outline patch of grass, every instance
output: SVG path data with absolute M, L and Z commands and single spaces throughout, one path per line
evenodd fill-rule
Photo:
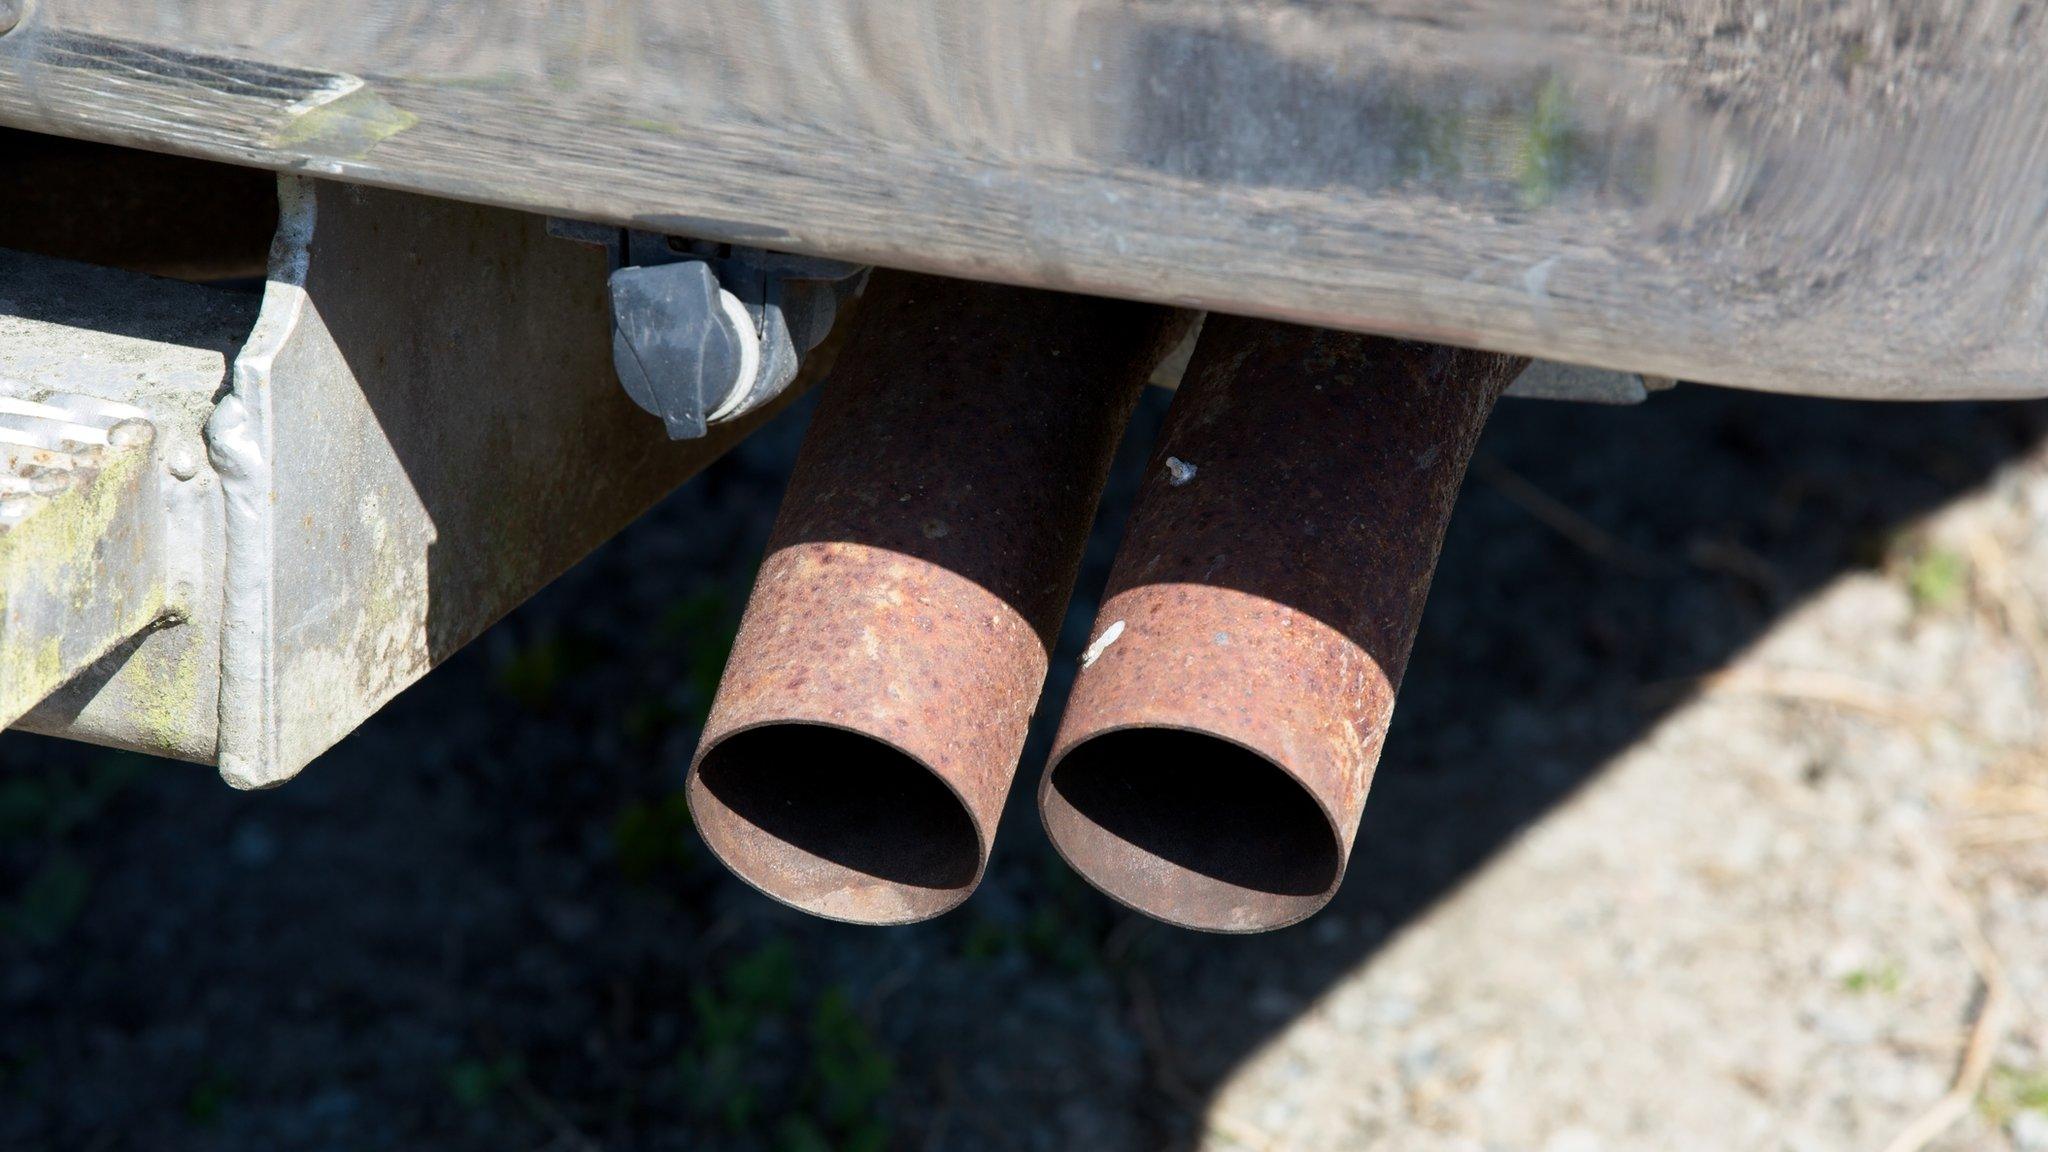
M 652 884 L 666 877 L 688 874 L 696 867 L 697 859 L 692 837 L 694 827 L 684 793 L 675 792 L 657 800 L 633 802 L 621 811 L 614 825 L 612 838 L 615 857 L 624 876 L 635 884 Z
M 510 1086 L 517 1082 L 523 1074 L 523 1065 L 516 1057 L 502 1056 L 491 1060 L 471 1059 L 460 1061 L 446 1071 L 446 1080 L 450 1093 L 463 1107 L 473 1110 L 481 1110 L 489 1106 Z
M 890 1146 L 891 1130 L 881 1115 L 881 1104 L 895 1082 L 895 1065 L 841 987 L 828 988 L 799 1013 L 800 975 L 796 951 L 786 940 L 775 940 L 738 959 L 691 994 L 697 1033 L 678 1060 L 691 1107 L 735 1135 L 768 1132 L 776 1152 L 882 1152 Z
M 1908 592 L 1916 605 L 1922 609 L 1943 610 L 1952 608 L 1961 603 L 1968 589 L 1970 569 L 1967 559 L 1954 551 L 1936 547 L 1926 547 L 1909 558 L 1905 575 Z
M 879 1106 L 894 1082 L 894 1066 L 841 989 L 829 989 L 814 1008 L 809 1031 L 811 1049 L 810 1090 L 816 1116 L 837 1137 L 836 1146 L 844 1152 L 881 1152 L 888 1144 L 889 1131 L 879 1116 Z
M 794 1003 L 798 975 L 794 950 L 786 939 L 777 939 L 769 942 L 732 965 L 726 972 L 725 984 L 730 998 L 758 1013 L 785 1013 Z
M 2001 1126 L 2016 1113 L 2029 1110 L 2048 1113 L 2048 1070 L 2040 1069 L 2023 1071 L 2006 1065 L 1994 1068 L 1978 1101 L 1979 1109 L 1992 1124 Z
M 1895 963 L 1888 961 L 1874 969 L 1862 968 L 1851 971 L 1842 977 L 1841 984 L 1845 991 L 1857 994 L 1876 992 L 1888 995 L 1897 994 L 1903 983 L 1903 974 Z
M 680 1062 L 687 1094 L 700 1114 L 717 1115 L 734 1133 L 749 1131 L 760 1095 L 752 1068 L 764 1029 L 790 1012 L 796 993 L 797 972 L 794 952 L 788 942 L 778 938 L 730 965 L 715 986 L 700 986 L 692 991 L 692 1005 L 698 1029 L 694 1044 L 686 1050 Z

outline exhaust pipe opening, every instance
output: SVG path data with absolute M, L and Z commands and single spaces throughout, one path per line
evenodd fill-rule
M 1329 899 L 1342 869 L 1342 842 L 1332 820 L 1304 786 L 1278 765 L 1244 747 L 1205 733 L 1161 728 L 1131 728 L 1094 736 L 1068 751 L 1045 777 L 1041 809 L 1055 847 L 1091 861 L 1087 873 L 1107 894 L 1131 907 L 1188 926 L 1223 932 L 1279 926 L 1308 916 Z
M 729 736 L 706 755 L 691 783 L 691 801 L 703 837 L 722 861 L 743 877 L 776 875 L 776 884 L 760 890 L 795 906 L 831 916 L 834 893 L 873 889 L 878 882 L 893 888 L 899 914 L 919 918 L 935 915 L 961 902 L 977 883 L 984 853 L 971 815 L 961 798 L 923 763 L 887 744 L 854 731 L 814 724 L 770 724 Z
M 1526 363 L 1517 358 L 1212 314 L 1160 432 L 1150 472 L 1136 501 L 1038 795 L 1046 831 L 1062 855 L 1089 883 L 1133 909 L 1181 926 L 1219 932 L 1258 932 L 1299 922 L 1332 899 L 1348 860 L 1449 517 L 1468 460 L 1496 396 Z
M 809 428 L 685 786 L 700 833 L 720 860 L 751 886 L 791 906 L 842 922 L 895 926 L 931 918 L 965 901 L 984 872 L 1115 446 L 1151 368 L 1184 331 L 1190 317 L 1154 306 L 936 279 L 879 271 Z

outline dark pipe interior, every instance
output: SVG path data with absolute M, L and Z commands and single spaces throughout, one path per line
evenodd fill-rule
M 816 861 L 896 884 L 929 889 L 958 889 L 972 885 L 979 870 L 979 846 L 971 818 L 957 797 L 922 764 L 885 743 L 851 731 L 809 724 L 774 724 L 735 734 L 711 749 L 698 768 L 702 788 L 735 816 Z M 772 888 L 760 870 L 752 868 L 754 882 Z M 763 862 L 728 861 L 742 868 Z
M 1330 889 L 1339 875 L 1339 852 L 1329 821 L 1301 785 L 1268 760 L 1227 741 L 1190 731 L 1140 728 L 1112 732 L 1090 739 L 1071 750 L 1051 773 L 1051 789 L 1075 814 L 1138 851 L 1170 865 L 1256 896 L 1316 897 Z

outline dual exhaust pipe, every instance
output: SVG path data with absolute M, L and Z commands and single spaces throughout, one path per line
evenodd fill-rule
M 878 272 L 804 444 L 687 782 L 688 803 L 707 846 L 743 880 L 781 902 L 838 921 L 892 925 L 931 918 L 965 901 L 984 871 L 1112 456 L 1150 370 L 1187 335 L 1192 316 L 1156 306 Z M 1293 924 L 1327 903 L 1341 880 L 1445 529 L 1468 459 L 1494 401 L 1524 364 L 1517 358 L 1212 315 L 1168 413 L 1037 796 L 1045 827 L 1061 856 L 1103 893 L 1140 912 L 1193 929 L 1249 933 Z

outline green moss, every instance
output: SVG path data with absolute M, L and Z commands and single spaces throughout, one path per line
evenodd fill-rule
M 1551 203 L 1571 177 L 1582 145 L 1571 123 L 1569 99 L 1563 84 L 1553 76 L 1542 87 L 1519 132 L 1520 140 L 1513 172 L 1525 207 L 1540 207 Z
M 97 477 L 51 498 L 21 522 L 0 533 L 0 723 L 10 723 L 58 688 L 99 651 L 78 651 L 79 643 L 95 637 L 123 637 L 147 626 L 165 612 L 164 590 L 159 581 L 111 588 L 100 578 L 99 553 L 121 521 L 131 515 L 150 456 L 142 451 L 114 451 Z M 69 621 L 90 621 L 90 627 L 66 627 Z
M 393 106 L 372 90 L 365 87 L 294 116 L 272 135 L 271 146 L 347 158 L 362 157 L 381 141 L 417 125 L 418 116 Z

